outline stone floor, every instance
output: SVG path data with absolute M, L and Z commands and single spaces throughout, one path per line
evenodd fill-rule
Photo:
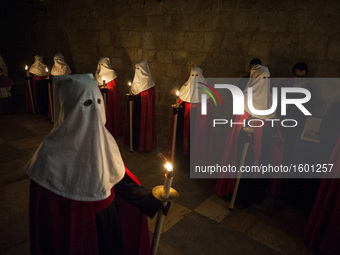
M 173 186 L 181 196 L 173 202 L 169 213 L 165 220 L 158 250 L 158 255 L 209 254 L 255 254 L 296 254 L 311 255 L 316 253 L 308 249 L 303 241 L 303 229 L 308 216 L 308 212 L 289 206 L 278 199 L 268 197 L 260 204 L 253 205 L 246 208 L 236 208 L 230 212 L 228 201 L 216 196 L 214 189 L 216 180 L 190 179 L 188 170 L 179 168 L 175 170 Z M 53 125 L 45 116 L 20 113 L 14 115 L 0 116 L 0 228 L 0 254 L 29 254 L 28 208 L 29 180 L 22 169 L 42 140 L 48 133 Z M 164 179 L 164 172 L 162 154 L 163 148 L 158 148 L 150 153 L 130 153 L 127 147 L 119 138 L 118 143 L 124 160 L 127 166 L 140 180 L 144 186 L 151 190 L 154 186 L 162 184 Z M 153 231 L 155 224 L 155 219 L 149 221 L 150 230 Z

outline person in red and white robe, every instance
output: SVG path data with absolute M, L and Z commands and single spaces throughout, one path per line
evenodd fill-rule
M 201 96 L 202 92 L 199 88 L 203 87 L 207 82 L 203 76 L 203 72 L 201 68 L 197 67 L 192 67 L 189 78 L 182 86 L 179 91 L 179 105 L 181 106 L 178 110 L 178 117 L 175 148 L 175 159 L 188 161 L 190 157 L 190 136 L 194 136 L 192 141 L 200 141 L 201 143 L 206 145 L 209 139 L 209 132 L 207 132 L 207 125 L 212 122 L 208 120 L 211 115 L 203 116 L 201 114 Z M 171 158 L 173 135 L 174 115 L 173 113 L 171 120 L 168 138 L 165 153 L 165 158 Z M 190 131 L 190 124 L 193 124 L 195 133 L 191 134 Z M 197 118 L 191 118 L 196 123 L 190 123 L 190 117 L 192 113 Z M 208 108 L 211 108 L 210 99 L 208 102 Z M 201 146 L 208 152 L 207 146 Z M 199 131 L 203 129 L 203 133 Z
M 36 113 L 47 114 L 48 112 L 48 83 L 47 79 L 48 71 L 47 66 L 44 64 L 42 56 L 35 55 L 35 60 L 28 70 L 32 93 L 33 101 Z M 28 85 L 26 87 L 26 111 L 32 112 L 32 108 L 30 100 Z
M 99 60 L 95 74 L 95 77 L 97 81 L 98 86 L 103 89 L 103 81 L 105 78 L 105 85 L 107 86 L 106 105 L 106 115 L 107 119 L 106 126 L 107 128 L 114 137 L 117 137 L 122 134 L 123 130 L 123 121 L 121 109 L 121 104 L 119 90 L 118 85 L 118 81 L 116 73 L 111 67 L 110 58 L 104 57 Z
M 280 165 L 283 161 L 283 140 L 278 125 L 273 126 L 265 126 L 259 127 L 255 127 L 255 133 L 249 147 L 245 164 L 252 165 L 259 165 L 263 163 L 274 165 Z M 254 108 L 258 110 L 266 110 L 271 108 L 271 100 L 270 83 L 269 79 L 270 75 L 268 68 L 261 65 L 256 65 L 251 69 L 250 78 L 244 91 L 245 104 L 244 106 L 245 110 L 243 115 L 237 115 L 233 117 L 233 122 L 241 123 L 253 119 L 266 119 L 275 118 L 276 112 L 268 115 L 252 115 L 246 100 L 248 96 L 248 88 L 252 88 L 252 100 Z M 236 203 L 246 206 L 255 202 L 259 202 L 264 198 L 268 185 L 271 192 L 275 194 L 279 194 L 281 187 L 281 180 L 277 179 L 270 179 L 269 184 L 267 179 L 256 179 L 242 179 L 238 190 Z M 229 165 L 239 167 L 239 163 L 246 135 L 242 129 L 243 125 L 234 125 L 229 129 L 225 146 L 222 165 Z M 235 182 L 234 175 L 227 178 L 219 178 L 216 187 L 217 195 L 229 198 L 233 192 Z M 255 120 L 254 126 L 257 125 Z
M 159 209 L 165 209 L 162 203 L 158 200 L 138 182 L 137 178 L 126 168 L 115 140 L 105 126 L 106 121 L 102 95 L 92 74 L 75 74 L 75 75 L 54 76 L 55 116 L 54 127 L 41 144 L 25 167 L 26 172 L 31 180 L 29 206 L 31 254 L 66 254 L 75 255 L 92 254 L 140 254 L 145 255 L 150 253 L 150 242 L 146 216 L 141 211 L 150 217 L 154 216 Z
M 132 98 L 133 102 L 133 147 L 142 152 L 147 152 L 152 150 L 156 145 L 156 138 L 155 115 L 155 84 L 151 75 L 148 65 L 147 61 L 139 61 L 135 66 L 135 73 L 133 81 L 131 85 Z M 129 110 L 127 110 L 125 116 L 124 140 L 127 145 L 130 141 L 129 130 Z

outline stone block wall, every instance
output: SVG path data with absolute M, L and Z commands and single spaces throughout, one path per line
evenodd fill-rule
M 19 70 L 25 63 L 32 63 L 34 55 L 39 54 L 43 55 L 46 63 L 52 67 L 54 54 L 60 52 L 65 56 L 73 71 L 79 73 L 94 72 L 101 56 L 109 57 L 119 79 L 122 103 L 125 104 L 124 95 L 127 91 L 127 82 L 133 79 L 135 63 L 140 60 L 147 60 L 156 85 L 157 129 L 159 147 L 163 149 L 168 133 L 171 110 L 170 106 L 175 100 L 173 90 L 179 88 L 188 78 L 191 66 L 198 66 L 203 69 L 205 77 L 242 77 L 248 72 L 248 63 L 254 57 L 259 57 L 271 72 L 272 77 L 289 77 L 292 65 L 302 60 L 309 65 L 311 76 L 324 77 L 340 77 L 340 5 L 338 0 L 304 0 L 300 1 L 254 0 L 117 0 L 42 1 L 47 12 L 32 9 L 27 1 L 20 0 L 9 3 L 2 8 L 7 21 L 15 25 L 17 29 L 2 26 L 1 30 L 10 34 L 9 38 L 2 38 L 1 53 L 12 69 Z

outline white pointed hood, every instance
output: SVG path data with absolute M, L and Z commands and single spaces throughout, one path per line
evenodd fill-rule
M 97 66 L 97 69 L 95 73 L 95 77 L 98 85 L 103 85 L 103 78 L 105 78 L 105 82 L 107 83 L 117 78 L 117 76 L 115 72 L 112 68 L 110 63 L 110 59 L 106 57 L 104 57 L 100 59 Z
M 207 82 L 203 76 L 202 71 L 202 69 L 198 67 L 193 67 L 190 74 L 189 78 L 182 86 L 179 91 L 179 98 L 183 101 L 191 103 L 199 103 L 201 100 L 201 94 L 204 93 L 203 91 L 198 88 L 203 86 L 201 83 L 207 84 Z
M 25 168 L 30 178 L 42 186 L 59 195 L 70 199 L 82 201 L 92 201 L 103 200 L 109 196 L 111 188 L 122 179 L 125 173 L 125 168 L 117 145 L 113 137 L 105 127 L 106 118 L 102 95 L 92 74 L 77 74 L 73 75 L 55 76 L 54 81 L 55 118 L 54 127 L 50 133 L 43 141 L 32 158 L 27 164 Z
M 135 66 L 135 73 L 133 81 L 131 86 L 131 90 L 134 95 L 136 95 L 143 91 L 147 90 L 155 86 L 154 82 L 151 75 L 148 65 L 146 61 L 139 61 Z
M 257 115 L 252 113 L 249 108 L 248 103 L 248 88 L 252 88 L 252 99 L 253 105 L 256 110 L 267 110 L 271 108 L 272 102 L 272 96 L 270 90 L 270 73 L 267 67 L 260 65 L 256 65 L 251 69 L 250 77 L 244 92 L 245 111 L 246 111 L 255 117 L 262 119 L 267 119 L 272 118 L 276 115 L 275 110 L 272 114 L 266 115 Z
M 48 74 L 46 71 L 47 66 L 43 63 L 43 60 L 41 56 L 36 55 L 35 58 L 35 62 L 30 66 L 29 71 L 31 73 L 36 75 L 37 76 L 44 76 Z
M 61 54 L 59 53 L 54 56 L 54 64 L 51 70 L 51 74 L 55 76 L 60 75 L 66 75 L 71 73 L 70 67 L 69 66 L 65 61 L 64 56 Z

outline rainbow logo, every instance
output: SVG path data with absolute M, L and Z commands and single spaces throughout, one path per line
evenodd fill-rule
M 200 84 L 210 89 L 217 97 L 221 105 L 222 105 L 222 102 L 220 97 L 216 91 L 213 87 L 207 84 L 201 82 L 197 82 Z M 200 89 L 207 93 L 207 94 L 213 99 L 215 106 L 217 106 L 217 103 L 212 93 L 208 90 L 204 88 L 198 87 Z

